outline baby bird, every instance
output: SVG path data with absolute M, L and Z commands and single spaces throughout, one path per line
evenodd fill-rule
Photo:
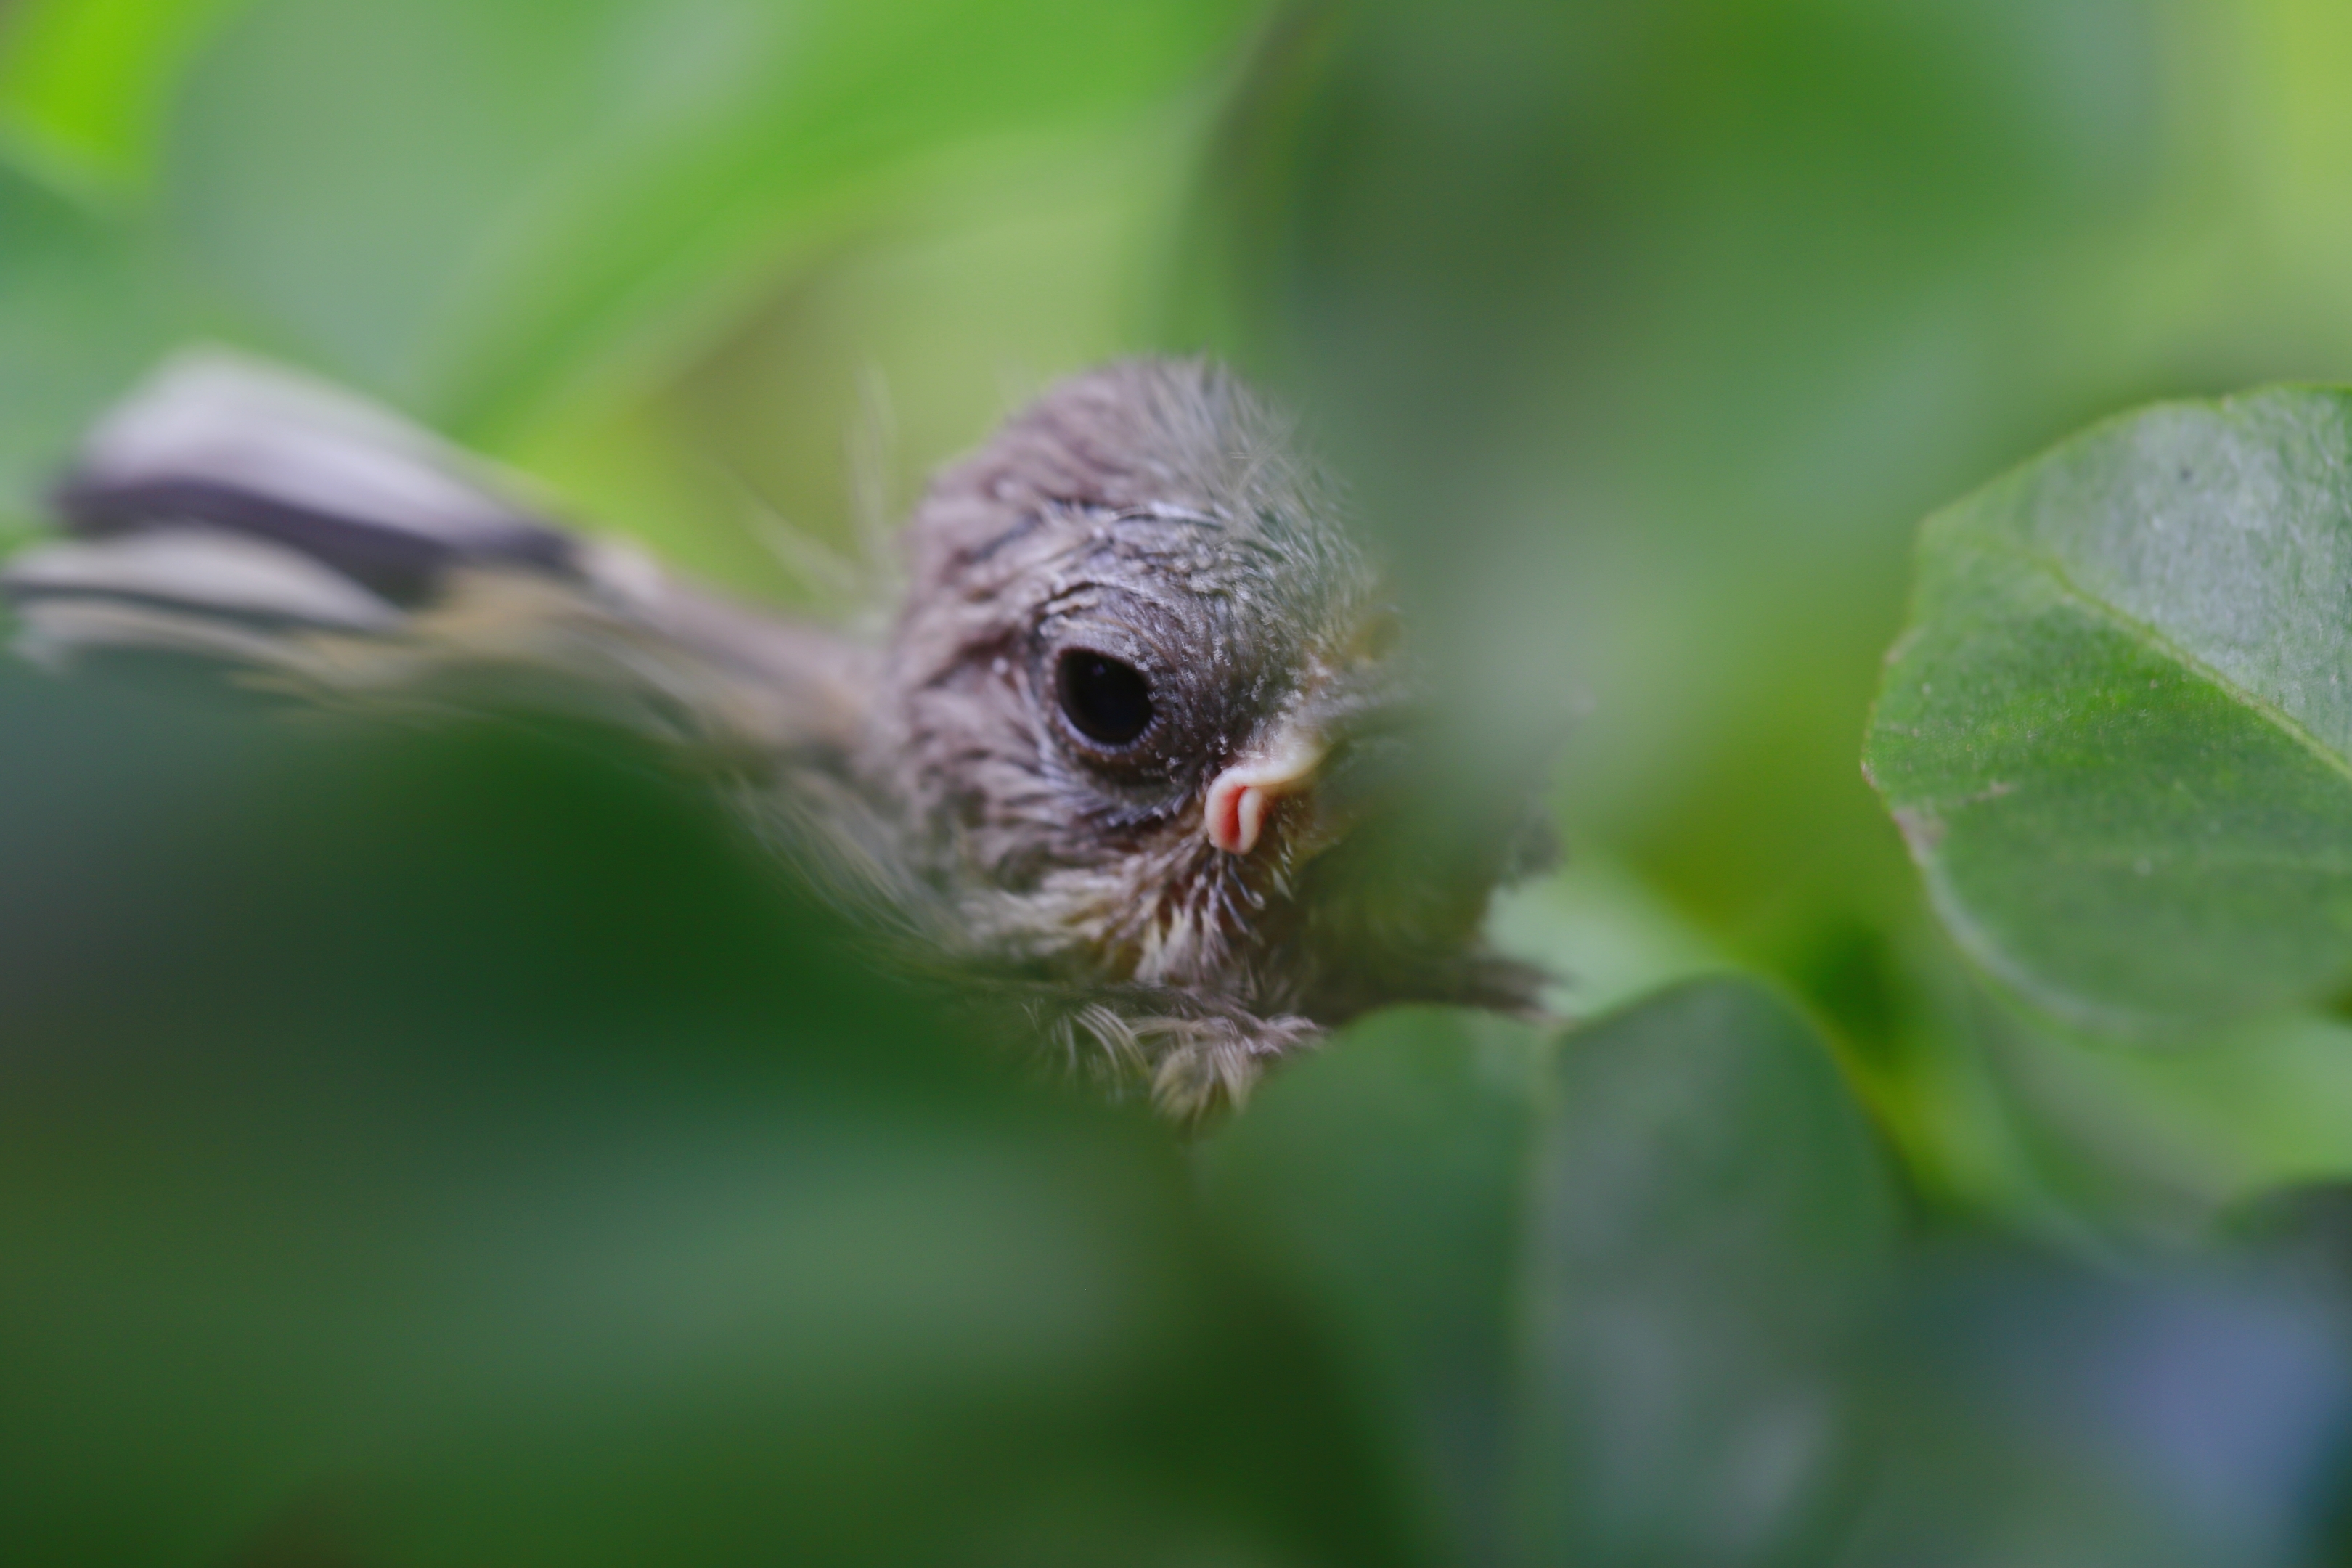
M 158 650 L 224 662 L 252 681 L 331 702 L 467 704 L 582 711 L 656 738 L 740 805 L 765 838 L 882 938 L 897 960 L 1012 997 L 1058 1052 L 1113 1085 L 1146 1085 L 1165 1113 L 1188 1122 L 1242 1100 L 1265 1067 L 1371 1005 L 1442 1000 L 1530 1012 L 1539 975 L 1490 953 L 1478 936 L 1488 895 L 1517 854 L 1517 821 L 1436 847 L 1416 828 L 1414 684 L 1379 575 L 1344 526 L 1338 497 L 1296 453 L 1291 424 L 1223 370 L 1202 361 L 1131 360 L 1062 382 L 934 481 L 905 529 L 906 595 L 879 646 L 680 584 L 631 548 L 563 530 L 512 500 L 511 483 L 391 415 L 283 370 L 210 352 L 176 360 L 94 429 L 57 503 L 70 537 L 22 553 L 1 578 L 29 655 L 54 663 L 91 649 Z

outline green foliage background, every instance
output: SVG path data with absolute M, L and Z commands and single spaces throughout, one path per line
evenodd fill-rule
M 588 734 L 400 733 L 0 673 L 0 1529 L 47 1562 L 579 1562 L 2286 1563 L 2334 1561 L 2352 1350 L 2330 1183 L 2352 1167 L 2344 731 L 2310 677 L 2341 663 L 2344 420 L 2336 395 L 2287 392 L 2111 424 L 1937 516 L 1905 634 L 1916 520 L 2097 416 L 2146 400 L 2352 374 L 2352 16 L 2323 0 L 1678 0 L 1633 5 L 991 0 L 18 0 L 0 10 L 0 531 L 27 535 L 78 430 L 163 352 L 194 338 L 237 342 L 350 382 L 537 477 L 562 509 L 749 595 L 838 611 L 926 473 L 1055 374 L 1129 351 L 1220 352 L 1313 409 L 1475 724 L 1506 750 L 1576 710 L 1552 798 L 1571 862 L 1497 907 L 1500 937 L 1559 970 L 1570 1030 L 1424 1012 L 1368 1018 L 1199 1145 L 992 1068 L 968 1024 L 869 979 L 834 929 L 644 758 Z M 2175 471 L 2188 553 L 2155 563 L 2125 526 Z M 2213 518 L 2303 520 L 2234 554 Z

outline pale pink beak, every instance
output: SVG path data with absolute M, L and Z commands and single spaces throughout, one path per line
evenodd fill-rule
M 1322 745 L 1294 732 L 1284 732 L 1265 750 L 1243 757 L 1216 776 L 1209 787 L 1204 806 L 1204 834 L 1214 847 L 1232 855 L 1250 854 L 1276 800 L 1297 791 L 1309 782 L 1325 756 Z

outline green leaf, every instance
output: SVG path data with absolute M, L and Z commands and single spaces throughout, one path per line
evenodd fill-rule
M 1402 590 L 1444 606 L 1425 637 L 1459 631 L 1465 702 L 1485 700 L 1506 737 L 1574 688 L 1593 699 L 1562 756 L 1571 846 L 1618 851 L 1758 963 L 1797 975 L 1814 945 L 1905 906 L 1912 879 L 1853 763 L 1882 650 L 1900 618 L 1911 523 L 1959 489 L 2225 343 L 2257 364 L 2304 363 L 2345 316 L 2343 292 L 2226 288 L 2236 307 L 2258 298 L 2298 324 L 2252 344 L 2215 327 L 2167 224 L 2184 212 L 2242 237 L 2251 222 L 2174 165 L 2171 148 L 2206 144 L 2197 95 L 2162 64 L 2181 50 L 2236 49 L 2239 7 L 2152 7 L 2125 0 L 1927 0 L 1892 7 L 1825 0 L 1671 0 L 1630 9 L 1468 0 L 1454 5 L 1292 6 L 1235 101 L 1192 254 L 1236 299 L 1247 342 L 1309 380 L 1318 423 L 1359 433 L 1346 459 L 1369 521 L 1391 528 L 1415 564 Z M 2230 125 L 2273 123 L 2231 102 Z
M 1609 1012 L 1678 982 L 1737 968 L 1729 954 L 1624 867 L 1597 855 L 1580 852 L 1550 875 L 1505 887 L 1495 895 L 1486 930 L 1498 949 L 1556 975 L 1560 1010 L 1569 1017 L 1588 1017 Z
M 816 0 L 528 0 L 490 7 L 463 0 L 271 0 L 231 27 L 191 76 L 164 184 L 175 227 L 192 254 L 258 320 L 334 371 L 476 437 L 623 362 L 674 353 L 677 339 L 735 308 L 772 259 L 821 226 L 868 210 L 921 167 L 988 138 L 1083 133 L 1162 100 L 1201 71 L 1241 20 L 1240 6 L 1154 3 L 1103 8 L 940 0 L 879 6 Z
M 373 737 L 349 724 L 291 731 L 118 698 L 0 664 L 0 722 L 14 748 L 0 778 L 0 990 L 8 1016 L 0 1094 L 0 1527 L 13 1560 L 166 1564 L 268 1561 L 395 1563 L 1400 1563 L 1395 1527 L 1318 1353 L 1201 1239 L 1178 1150 L 1150 1119 L 1029 1092 L 907 987 L 880 980 L 715 812 L 587 738 Z
M 2113 1254 L 2093 1265 L 1980 1237 L 1947 1242 L 1914 1260 L 1906 1304 L 1894 1313 L 1869 1388 L 1876 1440 L 1871 1486 L 1836 1563 L 1847 1568 L 1906 1568 L 1927 1563 L 1993 1568 L 2029 1563 L 2088 1568 L 2276 1568 L 2338 1560 L 2322 1545 L 2339 1489 L 2341 1426 L 2352 1384 L 2343 1349 L 2343 1310 L 2273 1260 L 2144 1255 L 2120 1268 Z
M 1843 1482 L 1861 1461 L 1843 1375 L 1856 1336 L 1870 1325 L 1892 1270 L 1895 1212 L 1886 1171 L 1863 1115 L 1817 1036 L 1783 1005 L 1748 982 L 1717 981 L 1688 985 L 1564 1041 L 1549 1069 L 1544 1116 L 1528 1166 L 1520 1270 L 1515 1515 L 1529 1563 L 1775 1563 L 1834 1524 Z
M 0 522 L 28 513 L 60 468 L 84 425 L 168 342 L 169 314 L 156 281 L 134 244 L 123 230 L 20 173 L 0 163 Z
M 2352 398 L 2333 391 L 2278 388 L 2217 403 L 2159 406 L 2096 428 L 1930 520 L 1922 535 L 1914 624 L 1891 656 L 1867 743 L 1866 765 L 1908 841 L 1947 926 L 1975 959 L 2040 1007 L 2074 1025 L 2137 1033 L 2187 1030 L 2326 996 L 2352 976 Z
M 1414 1010 L 1380 1015 L 1347 1031 L 1324 1053 L 1285 1070 L 1206 1150 L 1213 1199 L 1257 1253 L 1286 1277 L 1335 1340 L 1431 1537 L 1455 1542 L 1467 1561 L 1493 1562 L 1501 1545 L 1512 1352 L 1509 1302 L 1516 1288 L 1523 1173 L 1549 1044 L 1534 1029 L 1469 1013 Z
M 1377 1016 L 1271 1084 L 1208 1151 L 1213 1201 L 1334 1330 L 1367 1401 L 1381 1416 L 1432 1528 L 1466 1562 L 1772 1562 L 1822 1525 L 1853 1458 L 1836 1365 L 1878 1304 L 1895 1241 L 1892 1190 L 1865 1121 L 1821 1042 L 1785 1005 L 1745 980 L 1690 984 L 1566 1037 L 1462 1013 L 1414 1012 Z
M 189 57 L 225 16 L 248 0 L 20 0 L 7 19 L 5 48 L 0 48 L 0 121 L 38 158 L 75 179 L 115 187 L 138 186 L 151 175 L 166 103 Z
M 2004 1081 L 2038 1137 L 2040 1166 L 2089 1184 L 2088 1195 L 2105 1215 L 2202 1214 L 2300 1184 L 2352 1177 L 2352 1132 L 2340 1108 L 2352 1101 L 2352 1025 L 2324 1015 L 2290 1014 L 2252 1018 L 2218 1028 L 2189 1046 L 2158 1050 L 2103 1038 L 2082 1038 L 2017 1015 L 2005 1015 L 2000 1058 Z

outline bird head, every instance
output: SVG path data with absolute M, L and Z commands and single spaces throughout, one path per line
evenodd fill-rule
M 927 876 L 952 900 L 973 955 L 1082 983 L 1163 988 L 1272 1013 L 1318 1013 L 1318 991 L 1336 971 L 1381 961 L 1360 944 L 1383 921 L 1324 907 L 1319 887 L 1381 902 L 1376 878 L 1330 873 L 1385 805 L 1382 782 L 1406 742 L 1412 681 L 1392 609 L 1371 564 L 1345 527 L 1338 494 L 1299 456 L 1290 423 L 1222 371 L 1201 363 L 1132 362 L 1065 382 L 936 483 L 909 526 L 911 583 L 888 660 L 873 751 L 901 803 Z M 1470 916 L 1440 931 L 1387 920 L 1419 965 L 1471 940 L 1484 885 Z

